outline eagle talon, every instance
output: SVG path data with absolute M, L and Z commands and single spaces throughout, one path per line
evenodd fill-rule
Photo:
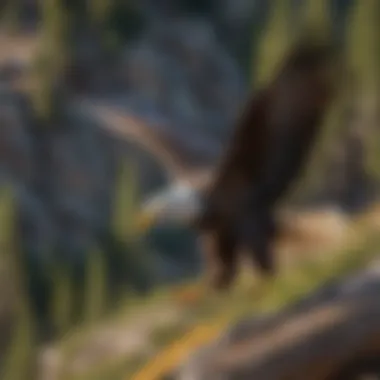
M 210 288 L 218 292 L 218 293 L 227 291 L 231 288 L 235 275 L 227 267 L 226 269 L 220 270 L 215 270 L 208 279 L 208 284 Z

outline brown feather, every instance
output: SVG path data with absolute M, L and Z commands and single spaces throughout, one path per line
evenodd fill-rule
M 290 187 L 299 176 L 306 163 L 321 126 L 321 121 L 333 95 L 332 77 L 333 55 L 329 46 L 302 43 L 293 48 L 273 82 L 249 99 L 243 112 L 236 125 L 234 134 L 217 170 L 214 180 L 206 191 L 204 211 L 195 224 L 201 235 L 206 236 L 214 242 L 204 247 L 204 254 L 207 258 L 208 265 L 206 271 L 214 288 L 227 288 L 232 282 L 236 273 L 237 257 L 242 248 L 248 248 L 251 252 L 253 260 L 265 274 L 273 275 L 275 269 L 272 247 L 277 231 L 274 215 L 276 205 L 287 193 Z

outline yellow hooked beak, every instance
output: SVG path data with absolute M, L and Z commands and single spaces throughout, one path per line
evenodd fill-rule
M 155 212 L 151 211 L 141 211 L 137 216 L 137 218 L 135 226 L 137 231 L 140 232 L 145 232 L 149 230 L 155 223 L 157 220 L 157 215 Z

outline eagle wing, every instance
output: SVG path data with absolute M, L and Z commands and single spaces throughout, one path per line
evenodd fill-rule
M 172 126 L 144 120 L 144 118 L 135 115 L 119 107 L 111 106 L 105 103 L 87 101 L 81 100 L 80 107 L 88 116 L 97 118 L 95 119 L 101 122 L 103 128 L 119 138 L 127 140 L 137 144 L 158 159 L 163 165 L 174 181 L 181 181 L 189 183 L 193 186 L 197 187 L 204 187 L 209 180 L 213 168 L 220 154 L 221 147 L 219 143 L 208 136 L 204 135 L 184 133 L 178 133 Z

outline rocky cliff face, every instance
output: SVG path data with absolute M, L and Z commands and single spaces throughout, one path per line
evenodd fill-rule
M 20 207 L 23 239 L 33 257 L 46 254 L 57 247 L 73 260 L 79 260 L 78 252 L 86 251 L 93 244 L 98 232 L 107 229 L 117 167 L 121 159 L 134 158 L 139 167 L 141 189 L 144 195 L 165 180 L 164 169 L 147 153 L 110 135 L 102 125 L 68 104 L 65 111 L 65 118 L 56 125 L 50 125 L 48 132 L 40 132 L 34 124 L 27 95 L 20 94 L 15 88 L 19 77 L 27 72 L 30 60 L 25 60 L 17 73 L 18 62 L 11 56 L 3 61 L 2 92 L 0 96 L 0 179 L 2 183 L 12 183 Z M 108 87 L 100 94 L 94 90 L 81 95 L 89 98 L 96 96 L 120 106 L 149 123 L 159 121 L 168 126 L 170 133 L 194 143 L 195 149 L 206 149 L 202 135 L 219 142 L 227 138 L 229 126 L 237 112 L 246 89 L 239 66 L 216 38 L 212 23 L 202 20 L 191 20 L 184 18 L 153 25 L 125 49 L 123 55 L 117 64 L 119 88 Z M 108 76 L 108 72 L 103 72 L 105 83 Z M 96 61 L 92 66 L 88 70 L 96 69 Z

